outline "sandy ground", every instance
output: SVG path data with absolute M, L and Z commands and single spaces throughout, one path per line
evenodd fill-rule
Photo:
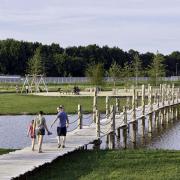
M 55 92 L 51 92 L 45 93 L 47 92 L 34 93 L 34 95 L 45 96 L 76 96 L 74 97 L 81 96 L 94 96 L 94 93 L 92 92 L 88 92 L 82 91 L 78 94 L 80 95 L 76 95 L 72 93 L 63 93 Z M 128 96 L 132 94 L 133 93 L 125 92 L 121 92 L 105 91 L 101 91 L 100 93 L 99 91 L 97 95 L 100 96 Z

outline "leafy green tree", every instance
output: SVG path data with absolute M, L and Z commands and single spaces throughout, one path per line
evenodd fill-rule
M 135 83 L 137 87 L 138 84 L 138 78 L 141 74 L 142 72 L 141 61 L 137 52 L 134 56 L 134 58 L 132 66 L 133 70 L 132 68 L 133 72 L 133 76 L 135 77 Z
M 40 48 L 37 48 L 35 52 L 33 57 L 28 61 L 28 71 L 27 69 L 28 74 L 34 75 L 32 74 L 39 75 L 44 73 L 44 68 L 42 62 L 41 52 Z
M 132 69 L 132 64 L 130 63 L 126 62 L 122 70 L 122 77 L 124 77 L 125 86 L 128 87 L 130 84 L 130 76 L 131 78 L 133 73 L 132 72 L 133 67 Z
M 97 63 L 99 64 L 89 65 L 89 66 L 86 71 L 86 76 L 89 78 L 92 85 L 100 86 L 104 84 L 104 75 L 105 71 L 104 73 L 104 68 L 103 64 Z
M 110 69 L 109 70 L 109 76 L 112 77 L 114 83 L 114 87 L 115 87 L 117 79 L 118 80 L 120 76 L 120 71 L 121 67 L 115 62 L 114 61 L 111 65 Z
M 151 79 L 151 82 L 156 85 L 158 85 L 158 83 L 160 80 L 160 78 L 165 76 L 165 67 L 164 63 L 165 59 L 163 55 L 162 55 L 157 52 L 157 53 L 154 57 L 151 65 L 149 66 L 148 73 Z

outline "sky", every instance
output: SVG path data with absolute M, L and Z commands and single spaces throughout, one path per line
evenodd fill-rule
M 27 1 L 23 0 L 0 0 L 0 39 L 12 38 L 18 40 L 29 41 L 34 42 L 38 41 L 44 44 L 58 43 L 63 47 L 96 44 L 101 46 L 118 47 L 126 51 L 133 49 L 142 53 L 149 52 L 156 52 L 157 50 L 161 53 L 166 54 L 170 54 L 171 52 L 180 50 L 180 0 L 31 0 Z

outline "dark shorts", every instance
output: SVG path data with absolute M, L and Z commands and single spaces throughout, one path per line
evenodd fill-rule
M 41 128 L 37 130 L 37 135 L 45 135 L 45 128 Z
M 66 127 L 57 127 L 57 136 L 66 136 L 67 131 Z

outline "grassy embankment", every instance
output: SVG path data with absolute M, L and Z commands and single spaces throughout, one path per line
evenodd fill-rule
M 33 179 L 42 180 L 73 180 L 77 179 L 82 180 L 95 180 L 93 179 L 102 180 L 108 179 L 115 180 L 163 180 L 168 179 L 179 180 L 180 174 L 180 151 L 146 150 L 133 150 L 121 151 L 115 150 L 109 151 L 105 150 L 103 151 L 78 151 L 68 155 L 60 158 L 52 163 L 47 165 L 46 167 L 42 167 L 37 170 L 32 174 L 27 174 L 26 177 L 29 180 Z
M 83 113 L 92 113 L 92 109 L 93 99 L 92 97 L 45 97 L 41 96 L 25 95 L 18 94 L 12 93 L 13 94 L 4 93 L 0 95 L 0 114 L 36 114 L 39 110 L 43 110 L 46 114 L 55 114 L 56 112 L 56 107 L 61 104 L 62 104 L 66 107 L 65 108 L 68 113 L 77 113 L 77 108 L 78 104 L 82 104 Z M 105 112 L 105 97 L 99 97 L 98 100 L 98 108 L 101 112 Z M 125 101 L 121 101 L 121 107 L 124 102 Z M 114 103 L 114 100 L 111 100 L 111 103 Z
M 15 150 L 9 149 L 1 149 L 0 147 L 0 155 L 8 153 L 12 151 L 13 151 Z

